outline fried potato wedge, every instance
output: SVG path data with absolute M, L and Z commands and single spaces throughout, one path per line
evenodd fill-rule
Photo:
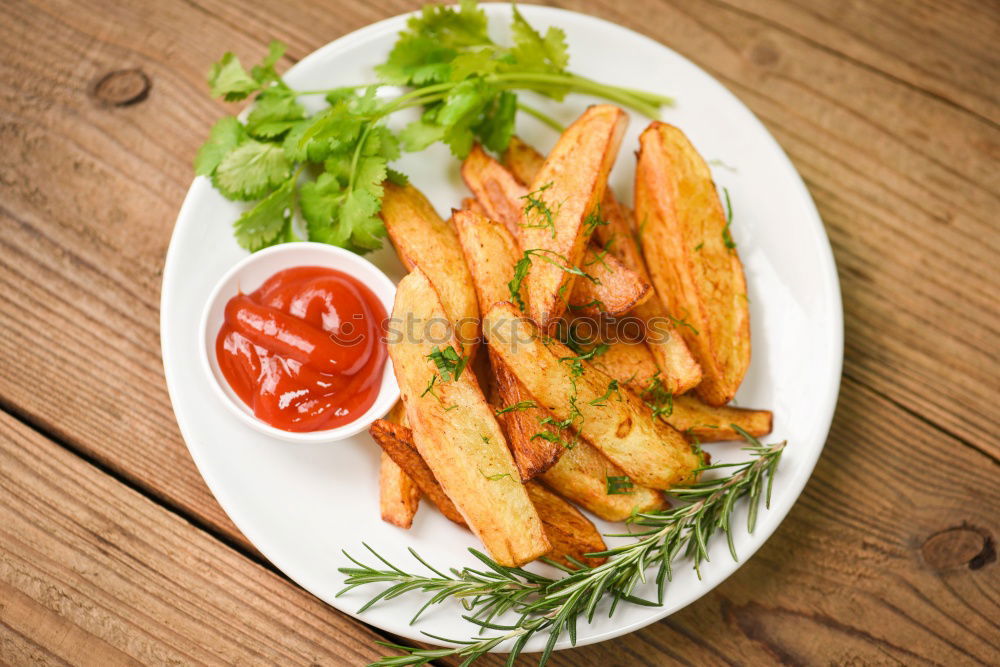
M 501 429 L 472 372 L 462 372 L 457 378 L 453 368 L 446 380 L 430 357 L 448 346 L 459 349 L 458 339 L 448 329 L 444 306 L 427 276 L 417 267 L 399 283 L 392 315 L 396 321 L 410 321 L 419 323 L 405 334 L 389 337 L 388 349 L 417 448 L 436 478 L 490 554 L 499 563 L 513 567 L 528 562 L 549 551 L 551 547 L 522 483 Z
M 633 343 L 621 341 L 607 345 L 607 350 L 590 360 L 591 364 L 596 368 L 625 386 L 637 392 L 643 391 L 658 376 L 659 370 L 648 347 L 643 343 Z
M 438 482 L 430 468 L 420 455 L 413 443 L 411 428 L 381 419 L 374 422 L 369 429 L 370 434 L 383 451 L 383 455 L 389 457 L 413 482 L 419 489 L 441 512 L 445 517 L 459 525 L 467 527 L 465 519 Z
M 611 480 L 620 480 L 627 477 L 626 473 L 586 441 L 581 440 L 561 457 L 555 465 L 539 477 L 540 481 L 562 496 L 574 502 L 603 519 L 610 521 L 623 521 L 636 512 L 654 511 L 665 508 L 667 504 L 663 493 L 634 483 L 626 492 L 612 492 Z
M 607 557 L 588 558 L 585 554 L 601 552 L 607 548 L 601 535 L 593 523 L 580 513 L 576 508 L 561 497 L 536 482 L 528 482 L 525 486 L 532 501 L 543 523 L 546 535 L 552 545 L 552 550 L 545 557 L 575 570 L 578 566 L 573 561 L 583 563 L 591 567 L 595 567 L 607 561 Z
M 411 271 L 418 265 L 437 290 L 448 318 L 454 323 L 466 355 L 473 356 L 478 333 L 479 314 L 476 299 L 454 230 L 436 212 L 424 195 L 412 185 L 401 186 L 385 181 L 384 196 L 380 213 L 391 241 L 404 266 Z
M 418 509 L 420 497 L 420 489 L 410 477 L 393 460 L 390 456 L 383 451 L 380 460 L 379 484 L 380 494 L 380 512 L 383 520 L 404 529 L 410 528 L 414 517 Z M 405 408 L 402 401 L 397 401 L 386 417 L 386 421 L 398 424 L 405 424 Z
M 642 221 L 641 246 L 655 287 L 672 316 L 685 323 L 679 331 L 702 368 L 703 380 L 694 390 L 707 404 L 721 406 L 733 399 L 750 363 L 750 335 L 747 290 L 742 264 L 728 234 L 728 222 L 707 164 L 680 130 L 665 123 L 653 122 L 641 135 L 635 183 L 636 218 Z
M 379 484 L 380 495 L 379 499 L 381 517 L 384 521 L 405 529 L 410 528 L 419 505 L 420 495 L 420 490 L 411 477 L 398 466 L 383 450 L 380 461 Z
M 540 337 L 535 326 L 507 302 L 491 306 L 483 321 L 483 329 L 489 344 L 537 402 L 559 420 L 568 420 L 575 431 L 620 467 L 635 482 L 652 488 L 667 489 L 690 477 L 700 463 L 682 435 L 661 421 L 655 420 L 647 407 L 628 391 L 616 391 L 612 380 L 601 372 L 578 361 L 567 360 L 560 346 Z
M 639 299 L 632 308 L 631 315 L 641 320 L 646 330 L 646 342 L 660 371 L 660 378 L 666 390 L 675 394 L 683 393 L 698 385 L 702 377 L 702 371 L 680 334 L 676 330 L 659 296 L 654 293 L 643 299 Z M 607 187 L 601 205 L 601 214 L 606 224 L 596 227 L 594 235 L 601 248 L 636 274 L 646 283 L 650 282 L 649 274 L 636 238 L 632 212 L 619 202 L 611 189 Z M 544 156 L 516 136 L 511 139 L 504 156 L 504 163 L 520 182 L 532 182 L 544 161 Z M 579 287 L 586 281 L 577 281 L 574 297 Z M 592 314 L 587 311 L 576 311 L 582 314 Z M 611 312 L 617 317 L 619 313 Z
M 506 432 L 513 456 L 522 480 L 530 480 L 553 465 L 566 448 L 560 444 L 562 436 L 557 429 L 539 424 L 547 415 L 543 410 L 528 405 L 531 397 L 491 350 L 489 354 L 496 382 L 500 407 L 503 411 L 498 417 Z M 504 227 L 470 211 L 458 211 L 453 218 L 466 261 L 473 279 L 481 309 L 486 310 L 493 304 L 510 298 L 508 283 L 513 276 L 518 255 L 514 239 Z M 535 435 L 552 432 L 547 439 Z
M 568 305 L 577 312 L 593 314 L 603 311 L 615 316 L 623 314 L 652 296 L 651 283 L 610 254 L 592 245 L 587 245 L 580 269 L 592 276 L 594 280 L 577 280 L 573 284 Z M 529 190 L 501 164 L 485 153 L 481 147 L 476 144 L 461 166 L 463 178 L 474 195 L 484 215 L 503 224 L 515 239 L 521 239 L 523 231 L 519 224 Z
M 773 426 L 773 416 L 772 411 L 742 408 L 733 406 L 709 406 L 693 395 L 673 396 L 672 410 L 671 415 L 662 417 L 677 430 L 692 438 L 697 438 L 699 442 L 710 442 L 730 440 L 741 440 L 742 436 L 731 426 L 735 424 L 752 436 L 759 437 L 769 434 Z
M 567 445 L 575 441 L 575 435 L 571 432 L 544 421 L 552 416 L 534 402 L 531 396 L 498 355 L 491 351 L 490 355 L 497 381 L 500 400 L 498 419 L 503 426 L 522 480 L 526 481 L 534 478 L 551 468 L 568 449 Z
M 572 287 L 574 275 L 566 271 L 565 267 L 579 267 L 594 227 L 592 214 L 603 197 L 608 175 L 614 163 L 627 122 L 627 116 L 620 108 L 607 104 L 591 106 L 565 130 L 529 187 L 527 203 L 520 214 L 521 246 L 524 250 L 539 249 L 557 261 L 551 262 L 534 261 L 524 281 L 528 297 L 528 313 L 543 331 L 549 331 L 565 311 L 566 295 Z

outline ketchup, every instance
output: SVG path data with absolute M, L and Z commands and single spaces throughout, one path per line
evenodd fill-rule
M 370 289 L 344 272 L 316 266 L 286 269 L 271 276 L 255 293 L 235 295 L 226 305 L 224 322 L 216 339 L 216 353 L 220 368 L 230 386 L 258 418 L 278 429 L 298 432 L 330 429 L 353 421 L 371 407 L 379 392 L 387 353 L 384 341 L 385 307 Z

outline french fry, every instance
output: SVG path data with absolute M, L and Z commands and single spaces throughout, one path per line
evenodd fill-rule
M 632 480 L 650 488 L 667 489 L 690 477 L 700 462 L 682 435 L 661 421 L 654 419 L 649 409 L 627 391 L 615 391 L 615 382 L 599 371 L 580 362 L 568 362 L 559 346 L 541 338 L 534 326 L 508 302 L 491 306 L 483 321 L 483 329 L 489 344 L 537 402 L 560 421 L 568 421 L 574 430 L 625 471 Z
M 418 509 L 420 497 L 420 489 L 410 477 L 383 451 L 380 456 L 379 488 L 380 492 L 380 512 L 383 520 L 404 529 L 410 528 L 414 517 Z M 401 401 L 397 401 L 385 419 L 391 423 L 405 424 L 405 409 Z
M 607 557 L 588 558 L 585 554 L 605 551 L 606 546 L 599 532 L 590 520 L 583 516 L 575 507 L 559 496 L 536 482 L 527 482 L 525 487 L 541 519 L 552 548 L 546 557 L 565 566 L 575 569 L 578 567 L 574 560 L 592 567 L 598 566 L 607 561 Z
M 489 351 L 490 360 L 497 383 L 500 407 L 509 409 L 498 416 L 504 427 L 521 480 L 529 480 L 552 466 L 565 450 L 561 442 L 562 435 L 558 429 L 539 423 L 548 414 L 536 407 L 529 406 L 530 396 L 493 352 Z M 517 258 L 516 244 L 504 227 L 470 211 L 458 211 L 453 218 L 481 307 L 485 310 L 494 303 L 509 298 L 508 282 L 512 279 Z M 550 434 L 548 439 L 535 436 L 540 433 Z
M 680 334 L 676 330 L 658 294 L 651 294 L 648 298 L 639 300 L 632 308 L 631 315 L 641 320 L 646 330 L 646 342 L 660 371 L 660 378 L 666 390 L 675 394 L 683 393 L 698 385 L 702 377 L 702 371 Z M 598 226 L 594 234 L 601 247 L 626 267 L 634 272 L 646 283 L 650 282 L 649 273 L 636 239 L 632 213 L 618 201 L 611 189 L 606 188 L 600 211 L 607 224 Z M 544 161 L 544 156 L 517 137 L 512 137 L 504 156 L 504 162 L 520 182 L 532 182 Z
M 387 180 L 384 184 L 384 196 L 380 213 L 391 241 L 404 266 L 411 271 L 418 265 L 428 277 L 440 296 L 448 318 L 454 323 L 466 356 L 474 355 L 478 331 L 479 314 L 476 299 L 454 230 L 438 215 L 424 195 L 412 185 L 398 186 Z
M 628 518 L 635 512 L 645 512 L 663 509 L 667 506 L 663 493 L 635 484 L 628 488 L 612 488 L 613 481 L 627 479 L 626 473 L 586 441 L 581 440 L 560 458 L 554 466 L 540 476 L 539 480 L 557 493 L 574 502 L 603 519 L 610 521 L 622 521 Z
M 447 494 L 493 558 L 503 565 L 516 566 L 533 560 L 551 549 L 538 517 L 521 482 L 502 431 L 471 372 L 459 372 L 453 367 L 444 378 L 433 357 L 448 347 L 459 350 L 459 342 L 448 326 L 443 305 L 434 287 L 419 266 L 399 283 L 392 315 L 396 321 L 418 322 L 417 330 L 389 337 L 388 348 L 417 449 Z
M 587 245 L 580 268 L 591 276 L 594 280 L 576 280 L 573 285 L 568 304 L 575 313 L 596 314 L 602 311 L 614 316 L 623 314 L 652 296 L 651 283 L 610 254 L 597 247 Z M 529 190 L 505 168 L 476 145 L 464 161 L 462 167 L 463 179 L 474 194 L 483 215 L 503 224 L 515 239 L 520 239 L 523 231 L 519 224 Z M 473 209 L 463 204 L 463 208 Z
M 702 368 L 703 380 L 694 390 L 705 403 L 720 406 L 731 401 L 742 381 L 750 361 L 750 336 L 747 291 L 742 265 L 728 234 L 728 222 L 707 165 L 680 129 L 655 121 L 641 135 L 635 183 L 636 218 L 641 221 L 640 243 L 656 290 L 673 316 L 684 324 L 677 328 Z
M 383 455 L 389 457 L 410 478 L 419 489 L 441 512 L 445 517 L 459 525 L 467 527 L 466 521 L 438 482 L 431 470 L 416 449 L 412 439 L 412 431 L 407 427 L 381 419 L 374 422 L 369 429 L 370 434 L 383 451 Z
M 566 296 L 573 285 L 574 275 L 565 269 L 569 267 L 579 267 L 594 227 L 592 215 L 603 196 L 608 174 L 614 162 L 627 121 L 626 115 L 620 108 L 607 104 L 591 106 L 575 121 L 563 133 L 530 186 L 529 198 L 520 216 L 522 250 L 537 249 L 547 254 L 552 261 L 534 261 L 528 271 L 525 283 L 528 299 L 528 313 L 543 331 L 549 332 L 566 309 Z
M 701 442 L 710 442 L 742 439 L 741 435 L 731 426 L 735 424 L 752 436 L 759 437 L 770 434 L 773 424 L 773 415 L 771 411 L 750 409 L 731 406 L 709 406 L 694 396 L 682 395 L 673 397 L 671 415 L 662 417 L 677 430 Z

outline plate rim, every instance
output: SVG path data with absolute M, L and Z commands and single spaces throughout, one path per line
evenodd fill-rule
M 825 297 L 830 300 L 830 313 L 833 319 L 828 329 L 830 338 L 826 342 L 834 365 L 817 401 L 827 416 L 818 431 L 822 436 L 822 441 L 811 456 L 803 460 L 801 477 L 787 481 L 792 499 L 785 507 L 773 507 L 767 512 L 776 518 L 767 528 L 758 527 L 753 543 L 744 549 L 738 562 L 716 565 L 730 570 L 718 581 L 704 588 L 682 606 L 672 610 L 665 605 L 651 616 L 585 636 L 572 646 L 565 635 L 556 644 L 556 650 L 600 642 L 627 634 L 652 624 L 698 601 L 734 574 L 769 540 L 798 501 L 814 470 L 828 438 L 841 386 L 844 346 L 844 325 L 842 295 L 832 246 L 814 201 L 799 172 L 782 147 L 758 117 L 716 77 L 688 58 L 655 39 L 609 20 L 569 9 L 521 3 L 518 8 L 529 19 L 556 22 L 560 17 L 594 24 L 602 28 L 619 31 L 632 40 L 640 40 L 670 53 L 716 83 L 735 108 L 739 108 L 776 152 L 777 156 L 793 176 L 796 193 L 805 204 L 809 220 L 800 222 L 813 226 L 821 263 L 817 268 Z M 172 299 L 173 269 L 179 251 L 176 242 L 181 221 L 192 215 L 195 188 L 202 177 L 196 176 L 189 187 L 177 215 L 164 261 L 161 288 L 159 324 L 165 383 L 179 430 L 195 465 L 213 496 L 236 527 L 272 564 L 310 594 L 350 617 L 388 632 L 424 642 L 444 646 L 455 645 L 418 635 L 407 623 L 401 633 L 399 627 L 388 627 L 314 592 L 313 587 L 303 583 L 312 577 L 279 565 L 260 544 L 265 542 L 254 528 L 236 518 L 225 485 L 209 473 L 193 437 L 191 424 L 184 422 L 177 412 L 175 395 L 179 390 L 171 380 L 168 360 L 172 359 L 168 345 L 174 338 L 167 323 L 170 319 L 164 306 Z M 383 19 L 341 36 L 316 49 L 294 64 L 285 74 L 338 51 L 347 50 L 388 30 L 397 31 L 406 19 L 420 11 L 416 10 Z M 482 9 L 509 8 L 510 4 L 503 2 L 480 2 Z M 506 642 L 490 652 L 505 653 Z

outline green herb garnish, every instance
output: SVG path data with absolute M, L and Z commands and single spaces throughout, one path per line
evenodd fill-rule
M 510 45 L 496 44 L 488 35 L 486 14 L 471 0 L 463 0 L 458 8 L 429 5 L 409 19 L 385 62 L 376 67 L 377 81 L 319 90 L 293 90 L 275 70 L 286 49 L 282 43 L 272 41 L 267 56 L 249 71 L 231 51 L 213 65 L 207 79 L 212 96 L 232 103 L 253 97 L 254 105 L 244 123 L 230 115 L 217 122 L 195 160 L 195 173 L 209 177 L 218 191 L 231 200 L 257 202 L 236 221 L 234 231 L 240 245 L 252 251 L 271 245 L 300 238 L 332 244 L 362 253 L 379 248 L 386 233 L 379 215 L 385 179 L 400 184 L 406 178 L 388 167 L 404 151 L 419 151 L 443 141 L 457 157 L 464 157 L 477 140 L 494 152 L 504 151 L 514 131 L 517 111 L 521 109 L 556 127 L 559 123 L 519 101 L 516 91 L 530 91 L 560 101 L 569 93 L 592 94 L 657 119 L 660 107 L 673 103 L 667 96 L 600 83 L 570 72 L 564 31 L 552 26 L 543 35 L 530 26 L 514 5 Z M 385 123 L 394 113 L 413 108 L 421 109 L 420 117 L 397 132 Z M 307 113 L 300 98 L 321 95 L 329 105 L 316 113 Z M 410 89 L 394 97 L 379 94 L 385 86 L 403 86 Z
M 635 540 L 589 556 L 609 556 L 608 562 L 594 568 L 581 563 L 578 569 L 563 568 L 562 578 L 547 577 L 523 569 L 502 566 L 477 550 L 469 550 L 486 568 L 439 569 L 433 567 L 411 549 L 412 556 L 430 572 L 426 575 L 404 571 L 365 545 L 379 562 L 370 566 L 348 555 L 354 565 L 339 569 L 346 576 L 344 592 L 366 585 L 378 585 L 378 593 L 360 609 L 359 613 L 382 601 L 413 592 L 425 593 L 427 600 L 411 622 L 415 622 L 427 608 L 450 599 L 464 603 L 467 613 L 464 618 L 495 634 L 456 640 L 434 636 L 457 646 L 442 648 L 424 648 L 387 643 L 383 646 L 403 653 L 378 660 L 377 666 L 420 665 L 455 655 L 467 665 L 510 640 L 508 664 L 513 664 L 533 635 L 548 635 L 538 665 L 546 664 L 560 636 L 575 638 L 578 621 L 592 622 L 601 601 L 611 599 L 610 615 L 623 604 L 663 606 L 667 582 L 672 578 L 674 558 L 683 555 L 689 557 L 696 573 L 707 560 L 710 539 L 718 533 L 725 534 L 733 559 L 737 559 L 733 538 L 733 512 L 739 499 L 747 499 L 747 531 L 753 533 L 761 502 L 769 508 L 773 478 L 786 443 L 765 446 L 742 430 L 750 458 L 742 463 L 704 466 L 700 472 L 718 471 L 726 474 L 669 491 L 682 503 L 667 510 L 633 514 L 630 523 L 645 528 L 640 533 L 619 535 Z M 648 568 L 655 568 L 656 600 L 636 597 L 635 588 L 640 581 L 646 581 Z
M 626 495 L 634 493 L 634 484 L 628 476 L 606 476 L 607 484 L 607 495 Z
M 450 345 L 443 350 L 436 346 L 433 348 L 431 353 L 427 355 L 427 358 L 434 362 L 443 381 L 458 380 L 466 366 L 468 362 L 468 358 L 461 356 L 455 349 Z

